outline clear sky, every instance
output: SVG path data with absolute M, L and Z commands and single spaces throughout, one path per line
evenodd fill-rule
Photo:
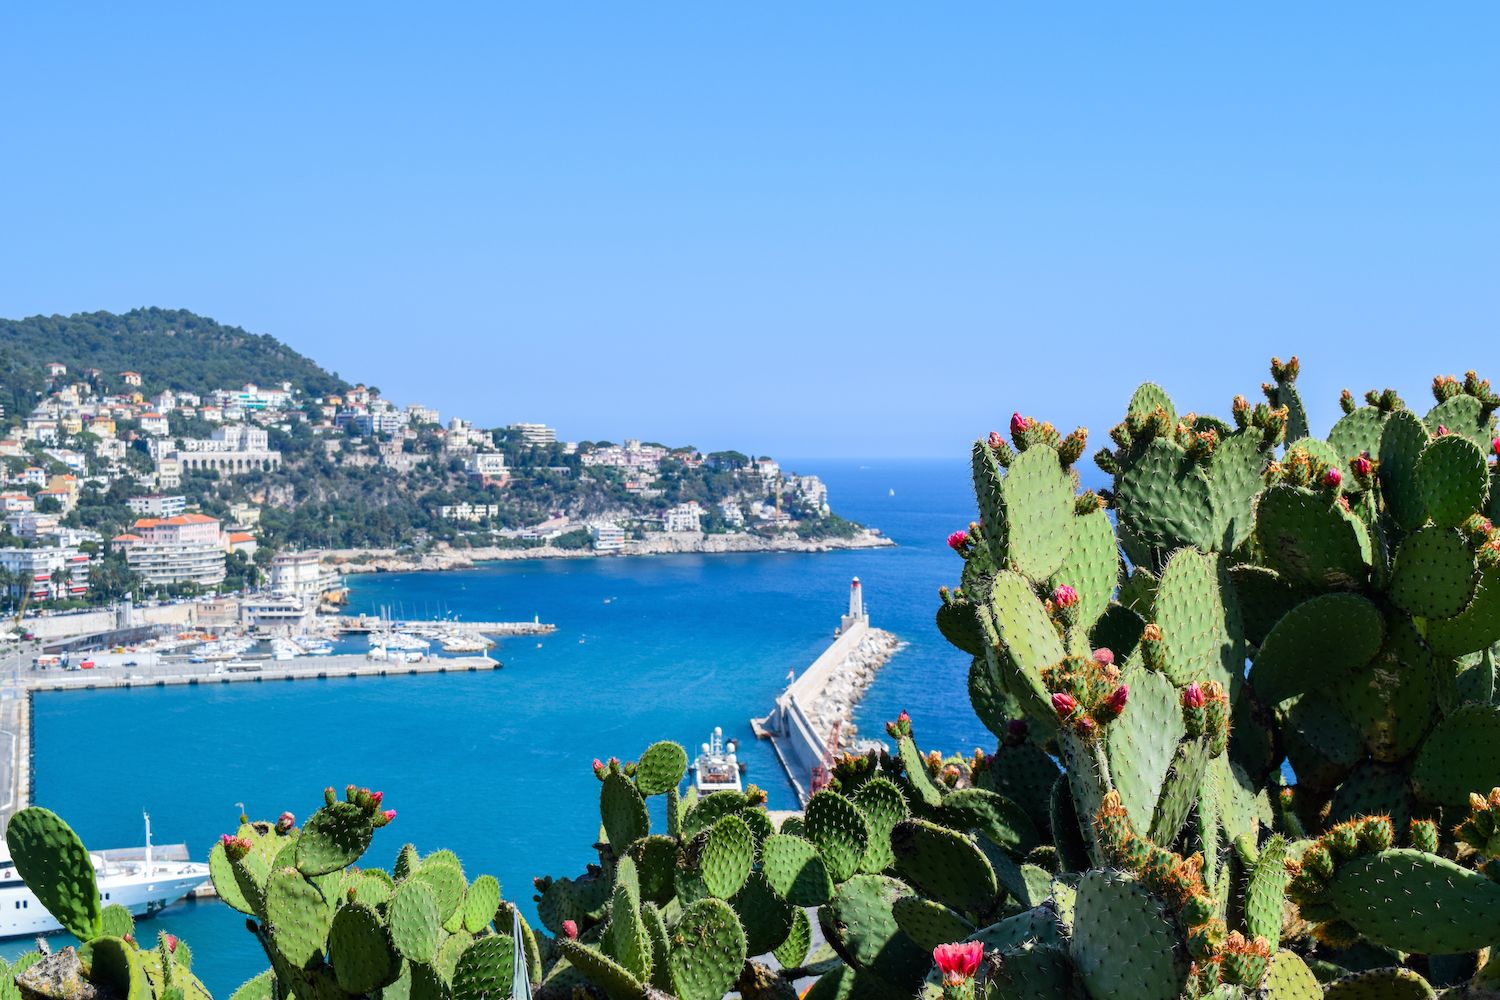
M 0 316 L 180 306 L 283 339 L 341 374 L 481 422 L 547 421 L 569 438 L 643 438 L 793 455 L 904 456 L 952 454 L 1017 409 L 1104 433 L 1141 377 L 1163 380 L 1186 406 L 1226 412 L 1229 395 L 1256 389 L 1270 354 L 1300 353 L 1314 422 L 1332 420 L 1338 388 L 1393 384 L 1419 398 L 1431 374 L 1500 362 L 1494 335 L 1500 298 L 1500 8 L 1493 4 L 1102 4 L 730 3 L 78 5 L 13 2 L 0 12 Z

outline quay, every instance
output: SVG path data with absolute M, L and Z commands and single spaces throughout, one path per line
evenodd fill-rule
M 894 635 L 871 626 L 858 577 L 851 581 L 848 612 L 842 618 L 834 641 L 804 670 L 793 678 L 766 717 L 750 719 L 756 737 L 769 740 L 802 806 L 826 779 L 826 766 L 838 750 L 853 743 L 852 709 L 878 670 L 901 645 Z
M 335 619 L 338 632 L 348 634 L 356 634 L 389 629 L 397 631 L 428 629 L 444 626 L 450 626 L 469 632 L 485 635 L 508 636 L 545 635 L 556 631 L 556 625 L 536 621 L 530 622 L 474 622 L 463 620 L 441 620 L 425 619 L 397 621 L 370 616 L 360 615 L 356 616 L 342 616 Z
M 489 656 L 429 657 L 416 662 L 373 660 L 359 654 L 299 657 L 291 660 L 248 660 L 234 666 L 210 663 L 193 664 L 179 658 L 133 668 L 101 668 L 72 671 L 36 671 L 16 669 L 0 691 L 0 828 L 18 810 L 30 804 L 33 791 L 32 703 L 36 692 L 153 688 L 241 683 L 266 683 L 498 671 L 503 664 Z

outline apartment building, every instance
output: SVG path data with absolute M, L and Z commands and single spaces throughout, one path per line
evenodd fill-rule
M 201 514 L 180 514 L 169 518 L 143 518 L 136 521 L 131 531 L 115 537 L 111 543 L 125 554 L 127 565 L 149 585 L 164 585 L 178 583 L 195 583 L 205 586 L 214 586 L 224 581 L 226 545 L 221 523 L 218 519 Z

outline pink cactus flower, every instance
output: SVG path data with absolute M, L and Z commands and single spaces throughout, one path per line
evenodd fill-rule
M 1196 681 L 1188 685 L 1183 691 L 1182 700 L 1185 707 L 1193 709 L 1202 708 L 1207 700 L 1201 687 Z
M 1121 683 L 1104 703 L 1105 709 L 1113 715 L 1117 715 L 1124 711 L 1128 698 L 1129 690 L 1128 685 Z
M 1065 719 L 1072 715 L 1077 709 L 1077 700 L 1072 696 L 1063 692 L 1051 694 L 1051 703 L 1056 713 L 1060 719 Z
M 911 717 L 906 710 L 902 710 L 899 714 L 897 720 L 899 723 L 908 724 L 911 722 Z
M 994 450 L 998 450 L 1004 446 L 1004 442 L 1002 436 L 996 431 L 991 431 L 988 435 L 987 442 L 990 448 Z
M 942 974 L 946 985 L 957 986 L 964 984 L 974 977 L 983 958 L 983 944 L 977 941 L 961 943 L 951 943 L 939 945 L 933 949 L 933 958 L 937 967 Z
M 370 800 L 373 806 L 377 808 L 379 807 L 383 799 L 383 791 L 376 791 L 370 794 Z
M 578 927 L 575 921 L 571 920 L 565 920 L 562 925 L 563 932 L 565 937 L 570 940 L 576 940 L 578 936 Z
M 1492 440 L 1492 451 L 1498 456 L 1500 456 L 1500 436 Z
M 968 541 L 968 533 L 961 529 L 950 534 L 947 539 L 947 543 L 949 547 L 956 551 L 961 551 Z
M 1093 652 L 1093 659 L 1101 666 L 1109 666 L 1113 665 L 1115 658 L 1111 649 L 1101 647 Z
M 1452 432 L 1444 425 L 1439 425 L 1436 431 L 1436 437 L 1446 437 Z
M 1010 430 L 1013 438 L 1021 434 L 1030 428 L 1032 424 L 1031 420 L 1023 416 L 1018 412 L 1014 412 L 1010 421 Z
M 396 818 L 397 814 L 397 811 L 393 809 L 383 811 L 384 820 L 388 823 Z
M 1342 481 L 1342 473 L 1337 469 L 1330 468 L 1325 474 L 1323 478 L 1324 485 L 1329 488 L 1338 488 Z
M 1366 477 L 1371 474 L 1373 467 L 1373 463 L 1367 455 L 1361 455 L 1352 460 L 1351 466 L 1356 475 L 1362 477 Z
M 1075 589 L 1065 584 L 1057 587 L 1052 594 L 1052 599 L 1057 606 L 1064 609 L 1074 607 L 1078 602 L 1079 598 Z

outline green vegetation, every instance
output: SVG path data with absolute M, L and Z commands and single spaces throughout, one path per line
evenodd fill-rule
M 1494 997 L 1500 983 L 1500 746 L 1500 532 L 1490 522 L 1500 501 L 1494 395 L 1478 377 L 1434 382 L 1438 405 L 1420 418 L 1388 389 L 1346 409 L 1326 440 L 1308 435 L 1293 362 L 1274 362 L 1263 405 L 1235 399 L 1231 421 L 1178 412 L 1161 387 L 1142 385 L 1096 461 L 1114 480 L 1108 493 L 1078 492 L 1073 471 L 1087 438 L 1016 414 L 1008 441 L 996 432 L 972 448 L 977 521 L 948 539 L 962 561 L 960 586 L 942 591 L 936 626 L 969 659 L 968 701 L 999 745 L 972 755 L 924 752 L 907 713 L 887 725 L 891 749 L 838 758 L 800 814 L 774 821 L 757 790 L 678 796 L 689 758 L 677 744 L 653 743 L 634 761 L 600 763 L 598 862 L 574 877 L 536 879 L 537 929 L 483 875 L 469 883 L 453 855 L 401 849 L 390 872 L 353 867 L 388 821 L 379 796 L 351 786 L 297 829 L 291 814 L 228 834 L 210 857 L 219 896 L 243 913 L 270 966 L 235 997 L 512 997 L 522 967 L 538 1000 L 579 997 L 779 1000 L 794 997 L 791 980 L 816 976 L 809 1000 L 853 998 L 1145 1000 Z M 137 1000 L 202 993 L 170 941 L 147 951 L 128 938 L 128 918 L 99 906 L 86 851 L 57 816 L 32 808 L 13 818 L 7 837 L 19 873 L 85 947 L 16 962 L 23 994 L 62 1000 L 88 987 Z M 828 944 L 811 948 L 813 918 Z
M 346 388 L 348 384 L 269 335 L 256 335 L 183 310 L 150 308 L 119 314 L 103 312 L 0 321 L 0 385 L 9 396 L 0 399 L 8 415 L 28 413 L 50 383 L 43 366 L 53 361 L 67 365 L 69 380 L 83 380 L 85 369 L 96 368 L 103 372 L 95 388 L 112 393 L 129 391 L 118 373 L 129 370 L 142 375 L 141 391 L 150 394 L 166 389 L 187 391 L 202 395 L 216 389 L 235 388 L 249 381 L 270 388 L 284 381 L 314 397 Z

